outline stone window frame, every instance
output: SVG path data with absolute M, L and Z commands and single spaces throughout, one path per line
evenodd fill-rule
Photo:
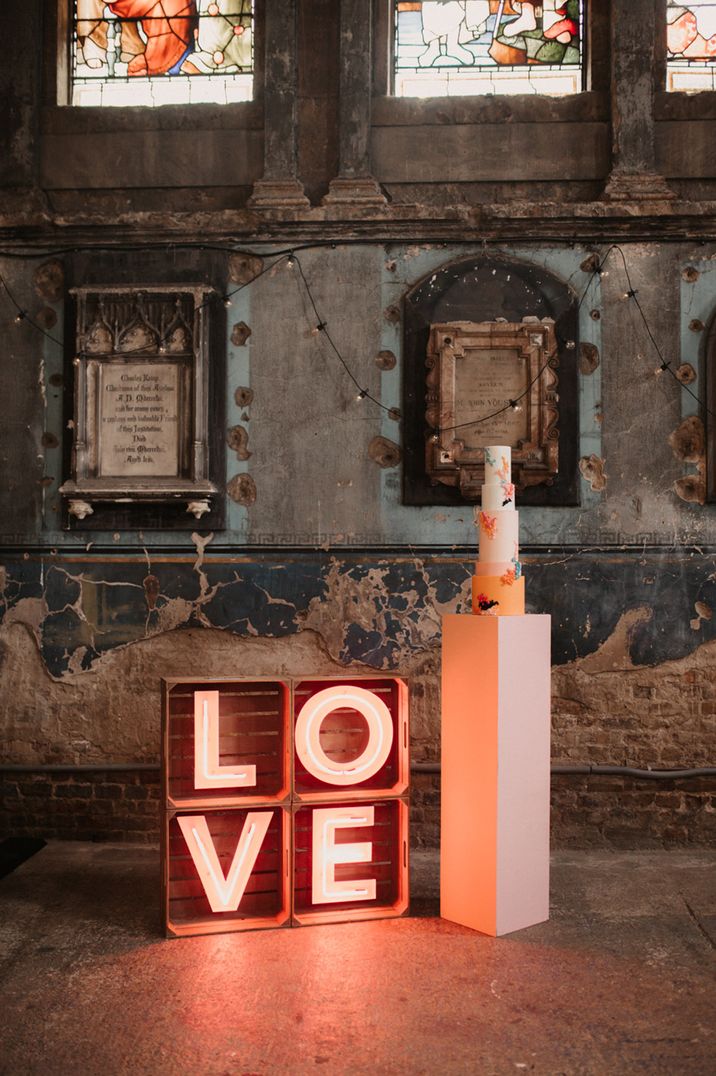
M 586 0 L 584 53 L 585 59 L 584 86 L 582 92 L 548 99 L 571 118 L 575 110 L 574 102 L 578 102 L 576 109 L 580 110 L 580 103 L 589 95 L 595 93 L 606 96 L 609 85 L 609 16 L 595 10 L 601 6 L 593 0 Z M 396 0 L 373 0 L 373 20 L 374 36 L 373 59 L 373 96 L 386 97 L 392 101 L 413 103 L 414 99 L 395 97 L 393 93 L 393 38 L 394 30 L 393 7 Z M 458 100 L 468 108 L 470 102 L 483 103 L 494 99 L 509 100 L 514 115 L 527 119 L 533 114 L 532 101 L 549 96 L 526 92 L 525 95 L 499 95 L 451 96 L 448 100 Z
M 655 18 L 664 31 L 656 34 L 656 42 L 654 64 L 654 111 L 656 120 L 702 119 L 712 119 L 716 114 L 716 91 L 706 90 L 694 93 L 683 91 L 670 91 L 666 90 L 667 80 L 666 15 L 667 9 L 666 0 L 656 0 L 656 9 Z
M 43 98 L 46 109 L 59 109 L 105 116 L 109 113 L 136 115 L 136 107 L 72 106 L 71 101 L 72 35 L 73 0 L 55 0 L 54 4 L 48 3 L 44 40 L 44 70 L 55 74 L 45 80 Z M 254 90 L 252 101 L 223 104 L 203 103 L 157 106 L 167 117 L 162 124 L 172 126 L 173 118 L 177 127 L 187 128 L 187 119 L 184 109 L 188 109 L 198 125 L 210 115 L 215 118 L 216 114 L 228 114 L 231 126 L 253 126 L 263 106 L 265 5 L 269 0 L 254 0 Z M 155 109 L 141 105 L 143 111 L 154 113 Z M 245 124 L 239 123 L 243 117 Z
M 699 98 L 706 97 L 716 100 L 716 91 L 708 90 L 693 92 L 682 90 L 667 90 L 668 70 L 668 52 L 666 44 L 667 14 L 667 0 L 657 0 L 656 17 L 662 28 L 663 32 L 657 35 L 657 40 L 655 60 L 656 78 L 656 91 L 665 94 L 667 98 Z M 688 0 L 684 0 L 684 6 L 689 7 Z

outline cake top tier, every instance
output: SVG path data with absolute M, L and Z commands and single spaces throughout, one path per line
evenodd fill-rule
M 485 462 L 485 485 L 500 485 L 511 482 L 511 446 L 486 446 L 484 450 Z

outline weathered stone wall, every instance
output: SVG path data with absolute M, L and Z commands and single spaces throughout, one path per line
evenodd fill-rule
M 411 689 L 411 748 L 414 761 L 437 762 L 440 756 L 439 625 L 441 613 L 466 610 L 465 583 L 470 565 L 438 562 L 414 566 L 401 578 L 394 568 L 342 565 L 302 595 L 284 590 L 280 599 L 258 585 L 258 578 L 270 588 L 271 569 L 259 569 L 252 585 L 227 597 L 218 619 L 229 618 L 220 628 L 207 626 L 212 612 L 176 573 L 172 583 L 188 596 L 180 600 L 159 594 L 167 618 L 148 627 L 138 614 L 128 617 L 120 596 L 127 574 L 127 564 L 116 565 L 108 592 L 119 600 L 105 615 L 126 640 L 109 639 L 107 648 L 95 648 L 102 625 L 88 623 L 78 596 L 72 612 L 96 635 L 81 640 L 52 620 L 72 606 L 51 610 L 73 595 L 47 589 L 43 598 L 22 598 L 10 607 L 0 632 L 0 683 L 4 700 L 5 760 L 28 766 L 29 775 L 7 775 L 3 802 L 7 829 L 42 835 L 115 834 L 123 818 L 130 839 L 141 831 L 155 836 L 157 776 L 63 775 L 32 773 L 32 765 L 158 762 L 161 676 L 290 676 L 393 671 L 408 679 Z M 566 567 L 529 558 L 530 608 L 554 614 L 553 761 L 558 765 L 589 763 L 660 769 L 689 768 L 710 765 L 716 718 L 716 639 L 698 644 L 695 626 L 662 638 L 661 627 L 680 595 L 680 584 L 663 593 L 656 609 L 627 596 L 631 611 L 621 616 L 605 597 L 601 613 L 564 579 Z M 713 781 L 662 782 L 559 774 L 554 780 L 553 840 L 558 844 L 707 843 L 714 835 Z M 413 775 L 413 839 L 416 844 L 436 844 L 439 825 L 439 778 L 423 773 Z M 207 588 L 216 590 L 220 567 L 204 564 Z M 83 801 L 75 819 L 66 803 Z M 277 603 L 283 620 L 270 621 L 271 610 Z M 246 626 L 237 635 L 234 621 L 246 616 Z M 569 614 L 581 619 L 575 636 Z M 195 628 L 197 607 L 206 626 Z M 678 657 L 663 659 L 663 646 Z M 589 561 L 576 558 L 581 574 Z M 53 567 L 46 578 L 63 574 Z
M 470 506 L 413 508 L 401 498 L 402 304 L 410 289 L 447 263 L 486 252 L 543 269 L 570 288 L 579 304 L 579 506 L 521 510 L 529 610 L 553 614 L 553 762 L 677 768 L 715 764 L 716 516 L 705 496 L 706 377 L 716 300 L 716 94 L 665 94 L 659 6 L 643 0 L 590 5 L 590 90 L 571 98 L 397 100 L 388 96 L 385 60 L 389 4 L 376 0 L 372 61 L 369 35 L 347 33 L 331 0 L 301 0 L 293 33 L 281 40 L 276 27 L 293 25 L 290 0 L 257 5 L 266 42 L 279 41 L 257 70 L 273 72 L 269 92 L 236 107 L 83 110 L 63 107 L 55 4 L 10 0 L 0 12 L 13 57 L 0 74 L 6 107 L 0 123 L 0 270 L 9 290 L 0 294 L 0 724 L 4 762 L 18 765 L 155 763 L 158 751 L 159 677 L 394 671 L 412 681 L 412 757 L 438 761 L 440 616 L 466 609 L 475 539 Z M 320 314 L 359 384 L 391 410 L 382 412 L 363 399 L 320 333 L 300 274 L 283 262 L 234 297 L 226 328 L 226 529 L 64 529 L 58 486 L 68 477 L 73 343 L 65 308 L 67 284 L 159 279 L 242 282 L 241 250 L 267 265 L 276 252 L 296 248 Z M 559 843 L 624 844 L 706 841 L 713 830 L 712 783 L 559 775 L 554 780 L 554 838 Z M 156 778 L 127 772 L 9 775 L 4 794 L 4 831 L 69 836 L 155 836 Z M 415 774 L 413 841 L 434 844 L 438 838 L 439 779 L 434 774 Z M 584 264 L 596 253 L 607 260 L 598 280 Z M 360 73 L 375 68 L 372 95 Z M 625 293 L 633 287 L 647 323 Z M 15 325 L 16 301 L 30 317 Z

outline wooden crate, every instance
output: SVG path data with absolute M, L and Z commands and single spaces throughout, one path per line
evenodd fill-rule
M 216 810 L 204 808 L 196 811 L 166 811 L 163 832 L 163 902 L 167 936 L 179 936 L 274 927 L 289 925 L 291 896 L 289 880 L 290 858 L 290 810 L 274 804 Z M 247 817 L 252 811 L 271 813 L 272 817 L 237 909 L 225 912 L 213 911 L 193 858 L 181 829 L 179 819 L 204 818 L 223 874 L 228 875 Z
M 162 681 L 163 809 L 162 866 L 166 933 L 175 936 L 400 916 L 408 906 L 408 811 L 406 795 L 409 784 L 407 684 L 395 676 L 296 679 L 180 678 Z M 314 721 L 308 769 L 296 752 L 296 723 L 303 706 L 324 691 L 325 709 Z M 326 849 L 332 887 L 313 890 L 313 824 L 322 826 L 321 856 Z M 341 844 L 370 845 L 367 861 L 332 863 Z M 209 768 L 195 767 L 195 705 L 197 735 L 207 737 L 208 720 L 201 718 L 204 701 L 216 718 L 209 738 L 198 744 L 200 759 L 212 761 Z M 341 887 L 356 879 L 368 879 L 366 893 L 344 894 Z M 317 759 L 328 765 L 327 777 L 310 772 Z M 202 787 L 218 775 L 224 787 Z M 255 765 L 255 783 L 249 785 L 246 770 Z M 365 711 L 372 720 L 372 734 L 360 704 L 374 707 Z M 242 773 L 246 783 L 240 788 L 230 780 Z M 340 698 L 342 688 L 355 705 L 345 705 Z M 366 778 L 355 777 L 367 757 Z M 371 823 L 350 825 L 354 815 Z M 344 784 L 335 784 L 335 768 Z
M 344 800 L 339 803 L 295 804 L 292 809 L 293 819 L 293 910 L 292 923 L 298 925 L 397 917 L 405 914 L 408 906 L 408 805 L 404 799 L 393 799 L 366 801 Z M 329 903 L 313 902 L 313 855 L 314 839 L 320 839 L 320 827 L 316 826 L 316 812 L 348 807 L 358 818 L 367 807 L 373 810 L 373 825 L 343 826 L 335 839 L 337 845 L 344 843 L 370 844 L 370 859 L 365 862 L 353 862 L 335 865 L 335 881 L 340 882 L 355 882 L 358 890 L 360 881 L 367 879 L 375 881 L 375 896 L 371 899 L 347 899 Z
M 406 683 L 398 677 L 377 677 L 298 679 L 293 685 L 292 726 L 295 735 L 296 723 L 305 704 L 330 685 L 362 688 L 377 695 L 387 707 L 392 723 L 392 744 L 387 759 L 379 771 L 365 780 L 346 787 L 337 787 L 326 780 L 321 780 L 303 764 L 294 747 L 293 754 L 293 799 L 306 802 L 335 801 L 342 799 L 378 798 L 405 795 L 409 785 L 408 689 Z M 361 754 L 367 743 L 368 727 L 365 718 L 351 705 L 343 705 L 333 710 L 322 722 L 319 736 L 321 747 L 328 757 L 338 762 L 348 762 Z
M 167 807 L 180 808 L 209 805 L 216 807 L 269 801 L 284 802 L 289 796 L 289 762 L 291 745 L 289 725 L 290 685 L 284 681 L 257 679 L 247 680 L 166 680 L 162 682 L 163 721 L 162 725 L 164 798 Z M 248 789 L 194 788 L 194 692 L 208 690 L 219 691 L 220 730 L 219 751 L 222 765 L 254 764 L 256 768 L 256 784 Z

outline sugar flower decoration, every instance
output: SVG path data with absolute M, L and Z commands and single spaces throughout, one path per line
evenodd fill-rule
M 481 510 L 479 517 L 479 526 L 481 531 L 491 540 L 495 539 L 496 531 L 497 517 Z
M 509 482 L 505 482 L 502 484 L 503 502 L 503 507 L 514 501 L 515 491 L 515 487 L 513 483 Z

